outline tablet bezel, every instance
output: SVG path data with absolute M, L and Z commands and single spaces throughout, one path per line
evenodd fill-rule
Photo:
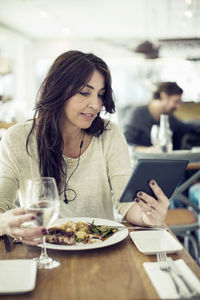
M 141 191 L 146 193 L 154 197 L 155 196 L 149 185 L 150 180 L 155 180 L 167 197 L 170 198 L 172 195 L 175 189 L 181 181 L 183 175 L 189 161 L 188 160 L 168 159 L 139 159 L 125 188 L 120 198 L 120 202 L 132 202 L 136 196 L 137 192 Z

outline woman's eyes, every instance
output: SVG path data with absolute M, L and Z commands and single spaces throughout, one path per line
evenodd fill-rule
M 89 92 L 80 92 L 80 94 L 84 96 L 88 96 L 89 94 Z
M 87 92 L 80 91 L 80 93 L 79 91 L 80 95 L 85 96 L 85 97 L 91 95 L 89 94 L 91 93 Z M 103 98 L 104 96 L 104 94 L 99 94 L 98 96 L 99 98 Z

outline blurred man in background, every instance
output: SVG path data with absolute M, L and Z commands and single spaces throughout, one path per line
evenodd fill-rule
M 177 118 L 172 114 L 179 109 L 182 101 L 182 96 L 183 92 L 182 88 L 178 86 L 177 82 L 163 82 L 158 85 L 156 90 L 153 95 L 153 100 L 149 104 L 135 107 L 133 109 L 129 115 L 128 121 L 125 126 L 124 131 L 125 136 L 129 145 L 133 146 L 135 151 L 154 153 L 159 151 L 158 147 L 152 145 L 151 136 L 151 130 L 153 125 L 159 126 L 161 114 L 169 114 L 169 120 L 170 128 L 172 132 L 173 150 L 181 149 L 185 148 L 182 142 L 187 140 L 183 137 L 196 138 L 195 143 L 200 144 L 200 124 L 190 123 L 183 122 Z

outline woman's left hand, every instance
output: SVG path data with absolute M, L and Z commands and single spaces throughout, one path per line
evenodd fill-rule
M 1 232 L 10 236 L 18 240 L 23 241 L 23 243 L 31 245 L 36 245 L 42 242 L 42 236 L 47 234 L 47 231 L 44 226 L 32 227 L 23 227 L 23 223 L 32 221 L 37 218 L 36 217 L 33 213 L 26 213 L 25 209 L 21 207 L 20 208 L 16 208 L 12 209 L 0 214 L 0 230 Z
M 138 204 L 140 207 L 142 212 L 141 217 L 141 219 L 144 224 L 144 225 L 151 226 L 155 226 L 163 224 L 168 210 L 169 205 L 169 201 L 168 199 L 161 189 L 154 180 L 151 180 L 149 184 L 157 199 L 143 192 L 142 191 L 137 193 L 137 197 L 135 200 Z

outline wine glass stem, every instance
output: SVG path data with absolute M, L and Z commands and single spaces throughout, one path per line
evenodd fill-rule
M 42 249 L 41 252 L 40 259 L 44 259 L 49 257 L 48 256 L 47 254 L 45 242 L 46 242 L 46 236 L 43 236 L 42 240 L 43 239 Z

